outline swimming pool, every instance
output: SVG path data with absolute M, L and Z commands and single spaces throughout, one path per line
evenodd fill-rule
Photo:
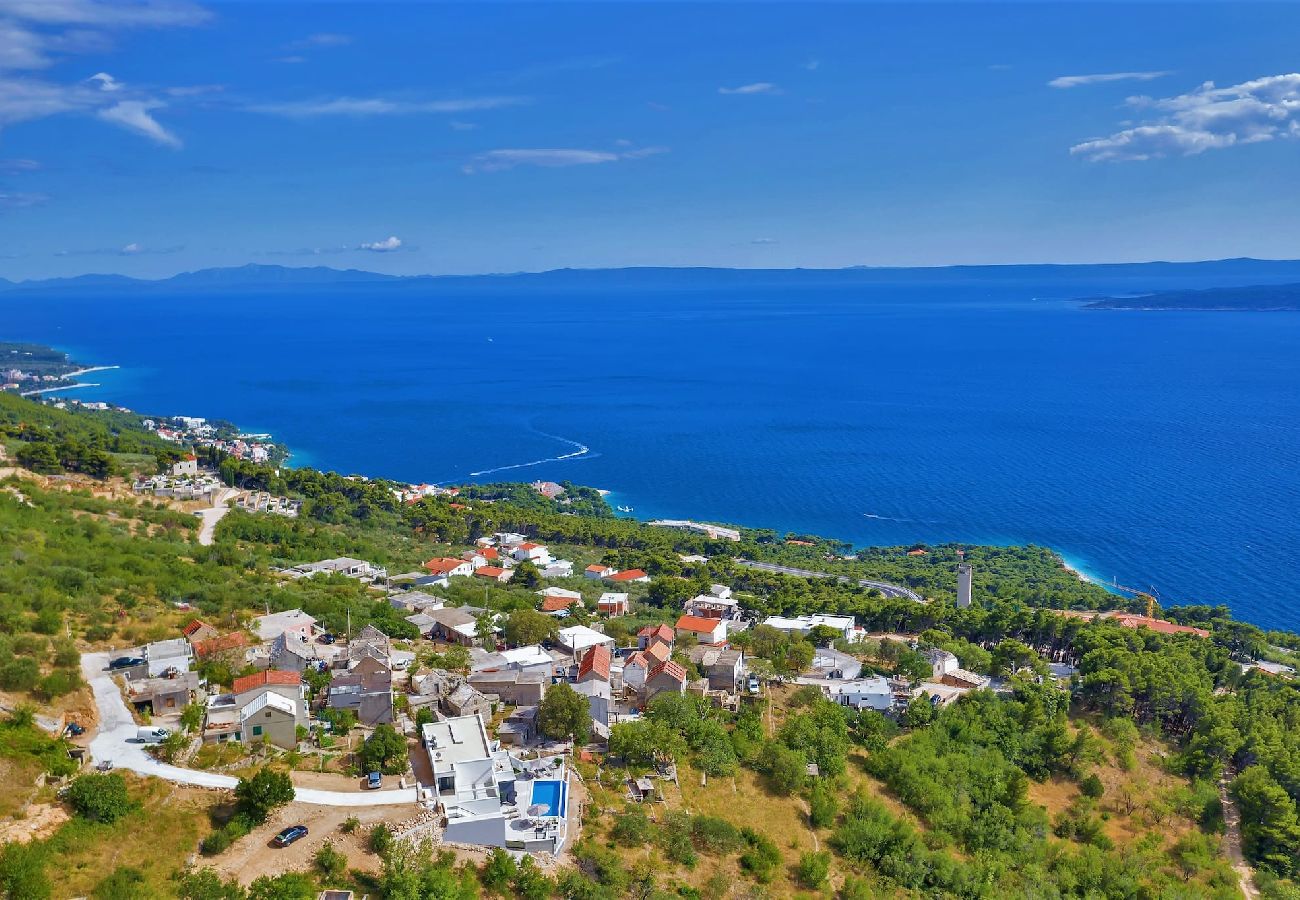
M 541 815 L 552 817 L 563 817 L 565 813 L 565 801 L 566 793 L 563 782 L 558 780 L 540 780 L 534 782 L 532 788 L 532 805 L 545 805 L 548 809 Z

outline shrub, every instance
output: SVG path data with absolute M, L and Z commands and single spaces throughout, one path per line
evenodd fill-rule
M 691 823 L 692 836 L 694 845 L 703 852 L 714 854 L 728 853 L 739 849 L 745 843 L 738 828 L 726 820 L 710 816 L 701 815 L 695 817 Z
M 382 856 L 386 855 L 393 845 L 395 837 L 385 824 L 379 823 L 372 827 L 369 832 L 367 841 L 369 849 L 372 853 Z
M 331 842 L 327 841 L 320 846 L 312 857 L 313 865 L 327 879 L 337 879 L 343 875 L 347 868 L 347 859 L 345 855 L 334 848 Z
M 348 834 L 354 833 L 360 825 L 360 820 L 355 816 L 350 816 L 344 821 L 340 827 L 340 829 L 343 833 Z
M 648 817 L 642 808 L 636 805 L 628 805 L 621 814 L 617 816 L 611 830 L 611 837 L 618 843 L 624 846 L 631 847 L 641 846 L 650 839 L 650 823 Z
M 679 811 L 670 811 L 665 816 L 663 825 L 660 832 L 660 841 L 666 857 L 691 869 L 699 861 L 691 838 L 691 818 L 689 814 Z
M 511 884 L 517 874 L 518 866 L 511 854 L 500 848 L 494 848 L 488 855 L 480 871 L 480 880 L 484 887 L 491 891 L 503 894 L 508 893 Z
M 133 808 L 124 779 L 120 773 L 88 773 L 77 778 L 68 789 L 67 800 L 78 814 L 93 821 L 112 823 L 123 817 Z
M 109 875 L 98 883 L 90 895 L 97 900 L 135 900 L 142 895 L 145 878 L 141 870 L 131 867 L 119 866 Z
M 740 831 L 749 847 L 739 858 L 740 866 L 762 884 L 770 882 L 781 859 L 780 851 L 770 839 L 746 826 Z
M 382 772 L 386 774 L 401 774 L 407 770 L 407 746 L 405 738 L 389 724 L 379 724 L 365 741 L 360 751 L 359 756 L 362 769 L 367 772 Z
M 829 851 L 803 853 L 796 867 L 796 877 L 799 882 L 810 889 L 820 888 L 827 880 L 831 861 Z
M 262 767 L 249 779 L 240 778 L 235 790 L 239 810 L 253 822 L 259 824 L 265 822 L 273 810 L 292 801 L 294 796 L 294 789 L 289 774 Z
M 1095 773 L 1089 775 L 1080 782 L 1080 790 L 1084 796 L 1093 799 L 1099 799 L 1104 793 L 1104 785 Z
M 821 828 L 832 826 L 838 814 L 838 801 L 830 786 L 826 782 L 818 781 L 813 787 L 810 798 L 810 822 L 813 827 Z

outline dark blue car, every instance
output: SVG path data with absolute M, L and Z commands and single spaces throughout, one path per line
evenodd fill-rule
M 286 847 L 308 835 L 308 828 L 304 825 L 293 825 L 282 830 L 277 834 L 273 840 L 274 845 L 281 848 Z

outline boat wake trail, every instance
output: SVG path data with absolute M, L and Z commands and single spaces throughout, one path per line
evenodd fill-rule
M 470 477 L 478 477 L 505 471 L 513 470 L 597 455 L 592 453 L 589 447 L 577 441 L 544 432 L 537 432 L 544 436 L 576 448 L 571 452 L 532 461 L 500 466 L 468 473 Z

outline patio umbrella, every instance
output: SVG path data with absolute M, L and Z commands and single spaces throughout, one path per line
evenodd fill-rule
M 548 812 L 550 808 L 548 804 L 541 803 L 537 803 L 532 805 L 528 808 L 527 812 L 530 817 L 539 817 Z

